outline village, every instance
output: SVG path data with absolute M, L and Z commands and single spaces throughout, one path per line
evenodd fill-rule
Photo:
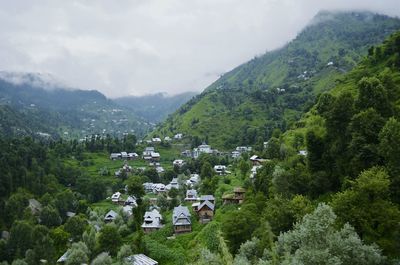
M 143 200 L 145 207 L 143 216 L 140 216 L 141 222 L 141 229 L 146 236 L 165 229 L 169 235 L 166 239 L 171 241 L 183 234 L 192 233 L 194 229 L 208 224 L 218 215 L 218 208 L 230 205 L 240 205 L 245 199 L 245 189 L 243 185 L 246 180 L 253 181 L 258 171 L 267 160 L 255 155 L 251 147 L 239 146 L 230 152 L 221 152 L 204 143 L 192 149 L 175 150 L 173 154 L 169 153 L 174 147 L 174 143 L 181 148 L 188 145 L 181 145 L 185 138 L 182 133 L 162 139 L 155 138 L 138 142 L 143 146 L 143 152 L 135 152 L 128 150 L 110 153 L 108 160 L 114 165 L 119 165 L 111 175 L 116 179 L 126 179 L 130 176 L 152 170 L 156 176 L 152 177 L 160 181 L 147 181 L 142 183 L 144 193 Z M 101 230 L 102 225 L 113 224 L 124 226 L 130 220 L 134 218 L 135 209 L 138 205 L 138 198 L 133 194 L 129 193 L 128 184 L 123 189 L 117 190 L 100 203 L 93 205 L 93 209 L 105 213 L 92 222 L 97 231 Z M 200 170 L 191 172 L 188 165 L 204 157 L 217 159 L 223 163 L 213 165 L 211 169 L 212 178 L 222 182 L 223 189 L 212 193 L 202 192 L 201 186 L 205 180 L 201 178 Z M 159 264 L 155 260 L 141 253 L 130 257 L 134 265 L 149 264 Z M 244 158 L 249 166 L 249 174 L 245 176 L 239 176 L 238 169 L 234 167 L 238 160 Z M 68 256 L 68 250 L 63 256 L 59 258 L 58 263 L 64 263 Z M 173 174 L 168 182 L 165 176 L 168 172 Z M 162 143 L 169 143 L 167 147 Z

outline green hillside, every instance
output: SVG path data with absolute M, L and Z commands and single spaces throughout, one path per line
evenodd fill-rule
M 162 136 L 171 135 L 178 132 L 207 139 L 210 144 L 219 148 L 226 149 L 239 145 L 244 145 L 260 143 L 271 136 L 273 129 L 286 130 L 299 120 L 302 114 L 312 106 L 317 95 L 334 87 L 338 78 L 353 68 L 367 53 L 369 47 L 381 42 L 389 35 L 400 28 L 400 19 L 364 12 L 349 12 L 337 13 L 321 12 L 314 19 L 295 39 L 282 48 L 275 51 L 269 52 L 246 63 L 225 74 L 202 93 L 191 100 L 165 121 L 153 134 Z

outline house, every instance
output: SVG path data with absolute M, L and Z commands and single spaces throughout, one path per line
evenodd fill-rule
M 121 202 L 121 193 L 119 192 L 117 192 L 113 194 L 111 198 L 111 199 L 113 203 L 117 203 L 117 204 Z
M 150 258 L 143 254 L 136 254 L 125 258 L 125 263 L 123 264 L 136 265 L 158 265 L 158 262 Z
M 214 213 L 215 205 L 209 201 L 207 200 L 205 201 L 204 201 L 198 206 L 197 207 L 197 213 L 199 217 L 200 222 L 204 224 L 209 222 L 212 220 Z
M 186 181 L 186 185 L 191 188 L 199 182 L 200 178 L 198 174 L 191 174 L 191 178 L 190 176 L 189 180 Z
M 151 155 L 151 160 L 154 161 L 159 161 L 160 157 L 160 154 L 157 152 L 152 152 Z
M 154 183 L 153 183 L 145 182 L 147 183 L 143 183 L 143 185 L 145 192 L 153 192 L 153 189 Z
M 215 199 L 213 195 L 202 195 L 200 198 L 200 203 L 203 203 L 205 201 L 209 201 L 214 204 L 215 204 Z
M 124 159 L 128 159 L 128 153 L 126 152 L 121 152 L 121 158 Z
M 193 189 L 190 189 L 186 191 L 186 198 L 184 200 L 188 202 L 196 202 L 197 200 L 197 191 Z
M 134 196 L 130 196 L 125 200 L 124 205 L 129 205 L 134 207 L 138 207 L 137 206 L 136 198 Z
M 169 136 L 165 136 L 164 139 L 165 142 L 170 142 L 172 140 Z
M 193 156 L 192 151 L 190 150 L 183 150 L 185 151 L 181 152 L 181 155 L 184 157 L 189 157 L 189 158 Z
M 167 191 L 166 188 L 166 186 L 164 184 L 160 183 L 155 183 L 157 184 L 153 184 L 153 193 L 157 194 L 162 193 Z
M 200 154 L 204 153 L 209 154 L 213 154 L 213 149 L 212 151 L 211 146 L 204 143 L 203 144 L 198 146 L 198 147 L 193 149 L 193 154 L 192 152 L 193 158 L 197 158 L 201 155 Z
M 232 151 L 231 153 L 231 157 L 235 159 L 235 158 L 239 158 L 241 155 L 242 154 L 238 151 Z
M 65 263 L 67 261 L 69 253 L 69 250 L 67 250 L 57 261 L 57 263 Z
M 115 220 L 118 215 L 115 211 L 111 210 L 105 215 L 104 220 L 106 222 L 111 222 Z
M 143 158 L 143 159 L 148 160 L 152 159 L 151 158 L 151 155 L 154 151 L 155 153 L 155 151 L 154 147 L 146 147 L 142 154 Z
M 146 211 L 144 215 L 144 221 L 141 227 L 142 227 L 144 232 L 147 233 L 157 230 L 163 227 L 162 222 L 162 217 L 158 210 L 154 209 L 151 211 Z
M 121 153 L 111 153 L 110 155 L 110 159 L 113 160 L 121 159 L 122 157 Z
M 191 232 L 191 221 L 190 219 L 191 215 L 188 208 L 180 205 L 180 206 L 174 208 L 173 212 L 172 221 L 174 229 L 174 231 L 176 234 L 188 232 Z
M 241 146 L 237 146 L 235 150 L 241 153 L 250 152 L 252 151 L 252 147 Z
M 240 204 L 243 202 L 244 198 L 245 191 L 243 188 L 237 187 L 235 187 L 233 193 L 226 194 L 222 196 L 222 197 L 224 204 Z
M 215 165 L 214 167 L 214 171 L 219 175 L 224 175 L 226 170 L 226 166 L 224 165 Z
M 254 155 L 250 157 L 250 161 L 252 162 L 253 166 L 256 165 L 260 165 L 264 162 L 268 160 L 264 159 L 263 159 L 256 155 Z
M 41 212 L 42 208 L 42 206 L 40 202 L 35 199 L 31 198 L 33 199 L 29 199 L 28 202 L 29 202 L 28 206 L 31 211 L 33 215 L 39 214 Z
M 184 160 L 178 159 L 173 161 L 173 165 L 174 167 L 176 166 L 180 168 L 185 165 L 186 162 Z
M 179 134 L 175 134 L 174 137 L 175 140 L 179 140 L 183 138 L 183 134 L 181 133 L 177 133 Z
M 308 152 L 307 154 L 307 150 L 301 150 L 297 153 L 302 156 L 307 156 Z
M 161 139 L 159 138 L 152 138 L 152 142 L 155 143 L 161 143 Z
M 170 187 L 172 188 L 179 189 L 180 186 L 178 182 L 178 178 L 173 178 L 170 183 Z

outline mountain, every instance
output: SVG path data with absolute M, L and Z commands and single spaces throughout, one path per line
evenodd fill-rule
M 338 78 L 350 70 L 366 55 L 369 48 L 381 42 L 388 36 L 400 28 L 400 19 L 367 12 L 325 12 L 319 13 L 303 31 L 299 33 L 297 37 L 282 48 L 257 57 L 225 74 L 201 93 L 180 108 L 155 130 L 152 135 L 164 136 L 180 132 L 197 137 L 219 148 L 226 149 L 239 145 L 259 144 L 270 137 L 275 129 L 284 130 L 291 127 L 314 103 L 317 95 L 334 87 Z
M 134 133 L 139 136 L 144 135 L 151 128 L 149 124 L 126 108 L 118 105 L 96 90 L 76 90 L 69 88 L 62 87 L 59 83 L 53 81 L 46 75 L 31 73 L 19 73 L 1 72 L 0 77 L 0 102 L 1 110 L 0 117 L 11 125 L 10 129 L 5 129 L 3 125 L 2 131 L 7 132 L 6 135 L 14 135 L 15 131 L 21 134 L 35 135 L 39 133 L 49 134 L 56 138 L 60 136 L 71 138 L 77 138 L 92 134 L 109 134 L 118 136 L 124 133 Z M 20 122 L 25 120 L 30 122 Z
M 114 101 L 121 106 L 127 107 L 135 112 L 135 113 L 149 121 L 149 122 L 156 123 L 163 121 L 170 114 L 174 112 L 181 106 L 197 94 L 194 92 L 186 92 L 179 94 L 174 95 L 170 95 L 163 93 L 159 93 L 141 96 L 135 96 L 123 97 L 115 99 Z

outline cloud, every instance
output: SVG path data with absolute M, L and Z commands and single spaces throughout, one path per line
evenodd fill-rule
M 0 70 L 50 73 L 71 86 L 84 89 L 97 89 L 111 97 L 127 95 L 138 95 L 165 91 L 172 94 L 190 90 L 200 91 L 225 72 L 255 56 L 283 45 L 295 36 L 312 18 L 320 10 L 343 9 L 356 9 L 369 10 L 395 16 L 400 15 L 398 0 L 324 0 L 254 0 L 250 1 L 236 0 L 128 0 L 111 1 L 101 0 L 62 1 L 46 0 L 32 1 L 15 0 L 0 2 Z

